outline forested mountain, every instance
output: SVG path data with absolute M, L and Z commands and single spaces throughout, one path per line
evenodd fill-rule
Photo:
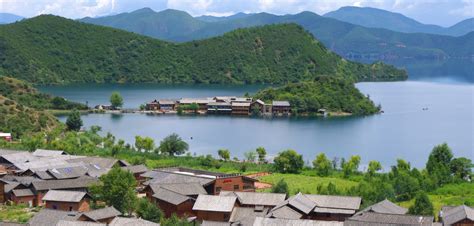
M 0 24 L 5 24 L 12 23 L 20 20 L 25 18 L 22 17 L 14 14 L 6 13 L 0 13 Z
M 181 42 L 203 39 L 220 35 L 238 28 L 248 27 L 279 23 L 296 23 L 304 27 L 329 48 L 345 58 L 363 62 L 371 62 L 379 60 L 412 59 L 435 60 L 451 58 L 470 58 L 474 50 L 474 41 L 471 33 L 461 37 L 454 37 L 439 35 L 419 33 L 405 33 L 377 28 L 368 28 L 327 17 L 323 17 L 311 12 L 304 12 L 297 14 L 280 16 L 264 13 L 252 14 L 235 18 L 224 18 L 215 22 L 206 22 L 192 17 L 186 13 L 173 10 L 173 18 L 181 17 L 181 19 L 176 19 L 174 23 L 166 23 L 166 19 L 158 23 L 164 26 L 157 30 L 152 26 L 143 25 L 140 32 L 134 29 L 125 28 L 119 20 L 120 16 L 111 16 L 106 19 L 113 21 L 117 20 L 116 24 L 109 25 L 101 21 L 105 19 L 94 19 L 82 20 L 87 22 L 120 28 L 157 38 L 164 39 L 168 41 Z M 177 32 L 172 34 L 169 32 L 176 26 L 181 27 L 183 22 L 177 22 L 186 20 L 185 24 L 190 24 L 189 20 L 193 20 L 200 26 L 194 26 L 186 31 Z M 126 24 L 135 23 L 131 21 L 153 21 L 153 17 L 129 17 Z M 164 12 L 148 12 L 155 15 L 160 15 Z M 166 35 L 160 31 L 165 29 Z
M 295 82 L 312 79 L 318 75 L 340 76 L 353 81 L 381 80 L 397 80 L 406 79 L 406 72 L 381 63 L 366 65 L 345 60 L 327 49 L 309 33 L 296 24 L 284 24 L 236 30 L 219 37 L 179 44 L 170 43 L 120 30 L 83 23 L 55 16 L 44 15 L 16 23 L 0 26 L 0 74 L 9 75 L 38 84 L 56 84 L 93 82 L 98 83 L 136 83 L 143 82 L 166 83 L 278 83 Z
M 318 112 L 319 109 L 325 109 L 331 113 L 349 113 L 355 115 L 367 115 L 376 113 L 380 111 L 369 98 L 363 95 L 354 85 L 354 84 L 346 80 L 334 77 L 324 76 L 318 76 L 312 81 L 301 82 L 288 84 L 282 87 L 274 88 L 269 88 L 262 90 L 255 94 L 254 98 L 260 99 L 265 101 L 280 100 L 288 100 L 293 108 L 291 112 L 298 114 L 310 114 Z
M 207 22 L 216 22 L 228 20 L 244 18 L 254 14 L 242 13 L 241 11 L 240 13 L 234 14 L 234 15 L 218 17 L 219 16 L 212 16 L 206 15 L 195 17 L 196 19 Z
M 371 28 L 382 28 L 395 31 L 413 33 L 425 33 L 445 35 L 456 36 L 461 36 L 473 31 L 474 31 L 474 18 L 464 20 L 453 26 L 446 28 L 436 25 L 424 24 L 401 14 L 375 8 L 367 7 L 357 7 L 347 6 L 331 12 L 324 14 L 325 17 L 333 18 L 339 20 Z

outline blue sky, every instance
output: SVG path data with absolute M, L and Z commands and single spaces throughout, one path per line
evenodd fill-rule
M 335 10 L 343 6 L 350 6 L 373 7 L 401 13 L 407 16 L 415 19 L 423 23 L 434 24 L 445 26 L 450 26 L 464 19 L 474 17 L 474 0 L 0 0 L 0 12 L 6 12 L 28 17 L 35 16 L 41 14 L 53 14 L 75 19 L 87 16 L 95 17 L 132 11 L 140 8 L 147 7 L 160 11 L 169 8 L 181 10 L 189 12 L 192 16 L 205 15 L 211 15 L 222 16 L 234 14 L 238 12 L 246 12 L 250 13 L 261 12 L 267 12 L 277 14 L 292 14 L 304 11 L 311 11 L 320 14 Z

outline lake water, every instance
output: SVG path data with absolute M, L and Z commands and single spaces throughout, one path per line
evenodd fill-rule
M 265 147 L 270 156 L 276 155 L 279 151 L 290 148 L 297 150 L 309 162 L 320 152 L 324 152 L 330 157 L 348 157 L 356 154 L 361 155 L 363 164 L 373 160 L 381 161 L 385 167 L 394 164 L 397 158 L 403 158 L 411 162 L 414 166 L 423 167 L 433 146 L 446 141 L 451 147 L 455 155 L 474 159 L 474 85 L 462 83 L 447 83 L 409 81 L 405 82 L 371 83 L 360 83 L 356 85 L 363 93 L 369 94 L 376 104 L 380 103 L 385 113 L 366 117 L 326 118 L 276 118 L 272 119 L 220 116 L 191 116 L 131 114 L 116 115 L 106 114 L 91 114 L 82 116 L 85 126 L 98 125 L 102 127 L 104 132 L 109 132 L 133 144 L 135 135 L 153 137 L 157 143 L 166 136 L 174 132 L 179 134 L 190 146 L 190 153 L 216 155 L 218 148 L 228 148 L 233 156 L 243 157 L 243 153 L 259 146 Z M 247 92 L 252 93 L 261 88 L 257 86 L 165 86 L 139 85 L 129 86 L 98 85 L 94 86 L 44 87 L 40 90 L 81 102 L 89 101 L 89 105 L 107 102 L 111 92 L 117 90 L 124 96 L 125 107 L 135 107 L 144 102 L 157 98 L 199 97 L 225 95 L 242 95 Z M 66 117 L 58 117 L 64 121 Z

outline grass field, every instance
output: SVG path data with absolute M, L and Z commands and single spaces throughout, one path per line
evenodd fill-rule
M 3 222 L 15 222 L 26 223 L 33 215 L 35 211 L 36 213 L 36 209 L 32 208 L 27 208 L 26 206 L 22 205 L 4 205 L 0 206 L 0 221 Z
M 295 174 L 285 174 L 275 173 L 270 175 L 259 178 L 262 182 L 265 182 L 275 184 L 281 179 L 285 180 L 289 187 L 290 195 L 296 194 L 299 191 L 303 193 L 309 194 L 313 194 L 317 193 L 317 187 L 321 185 L 326 187 L 330 182 L 336 185 L 337 189 L 341 189 L 346 190 L 354 186 L 358 186 L 358 182 L 353 181 L 339 178 L 325 177 L 312 176 Z
M 465 204 L 470 206 L 474 206 L 474 183 L 463 183 L 459 184 L 452 184 L 446 185 L 434 191 L 429 193 L 429 197 L 434 207 L 436 217 L 442 206 L 451 205 L 460 205 Z M 401 206 L 408 207 L 414 203 L 414 199 L 409 201 L 399 203 Z

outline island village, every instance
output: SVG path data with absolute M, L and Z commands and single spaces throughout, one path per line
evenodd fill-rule
M 268 172 L 253 173 L 248 175 L 219 173 L 176 167 L 149 169 L 144 165 L 132 165 L 124 161 L 112 158 L 70 155 L 61 150 L 37 150 L 33 152 L 1 149 L 0 154 L 0 204 L 20 204 L 37 208 L 38 212 L 25 224 L 4 222 L 0 225 L 39 225 L 50 226 L 59 225 L 63 226 L 136 225 L 160 225 L 127 214 L 127 217 L 113 207 L 96 208 L 90 196 L 90 187 L 99 182 L 98 178 L 116 167 L 134 174 L 136 181 L 135 196 L 144 197 L 162 210 L 165 217 L 176 215 L 196 225 L 320 225 L 326 226 L 359 225 L 474 225 L 473 209 L 466 206 L 444 206 L 439 214 L 438 222 L 433 216 L 408 215 L 407 209 L 385 200 L 362 209 L 361 205 L 364 201 L 360 197 L 348 196 L 319 195 L 298 193 L 292 196 L 281 193 L 260 192 L 261 188 L 269 188 L 271 184 L 260 182 L 258 178 Z

